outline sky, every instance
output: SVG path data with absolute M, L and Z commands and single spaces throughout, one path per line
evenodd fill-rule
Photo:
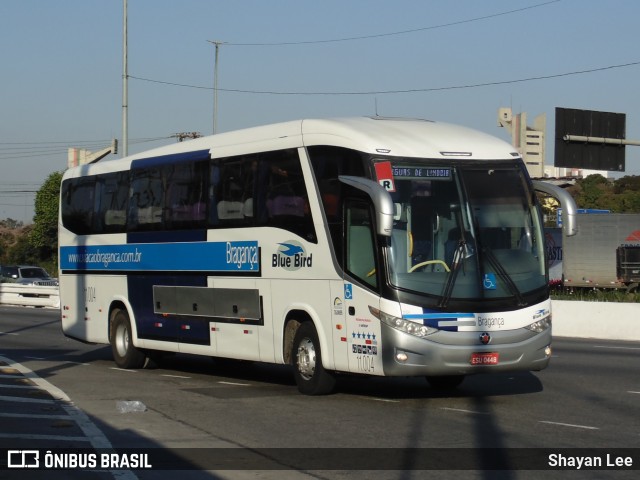
M 497 125 L 497 109 L 510 106 L 515 113 L 526 112 L 531 126 L 536 115 L 547 115 L 547 163 L 552 164 L 555 107 L 626 113 L 627 139 L 640 139 L 640 3 L 636 0 L 182 0 L 128 0 L 128 130 L 130 154 L 176 142 L 176 133 L 197 132 L 208 136 L 213 130 L 214 41 L 219 42 L 217 132 L 295 119 L 373 115 L 424 118 L 466 125 L 510 141 L 508 133 Z M 122 139 L 123 0 L 0 0 L 0 217 L 32 223 L 35 193 L 51 173 L 66 169 L 68 147 L 82 147 L 94 151 L 108 146 L 112 138 Z M 626 174 L 640 175 L 640 147 L 627 147 Z

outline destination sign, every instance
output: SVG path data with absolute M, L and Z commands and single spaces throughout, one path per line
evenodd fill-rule
M 393 166 L 392 171 L 394 178 L 420 179 L 437 180 L 451 180 L 451 168 L 428 167 L 420 166 L 422 167 L 408 166 Z

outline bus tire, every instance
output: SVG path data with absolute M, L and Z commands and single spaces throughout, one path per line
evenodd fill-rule
M 439 390 L 453 390 L 461 384 L 465 377 L 464 375 L 447 375 L 445 376 L 427 376 L 426 378 L 432 388 Z
M 335 386 L 336 381 L 333 374 L 325 370 L 322 364 L 322 359 L 318 337 L 316 330 L 312 322 L 308 321 L 301 324 L 297 330 L 294 339 L 292 353 L 292 359 L 294 367 L 294 376 L 299 392 L 306 395 L 323 395 L 331 393 Z
M 132 339 L 132 331 L 129 316 L 126 310 L 117 308 L 113 310 L 111 317 L 111 344 L 113 357 L 116 364 L 119 368 L 128 369 L 136 369 L 144 367 L 146 361 L 146 357 L 145 353 L 134 346 Z

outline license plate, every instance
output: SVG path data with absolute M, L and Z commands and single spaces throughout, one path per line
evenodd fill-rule
M 499 352 L 483 352 L 481 353 L 472 353 L 470 361 L 471 365 L 497 365 L 499 360 Z

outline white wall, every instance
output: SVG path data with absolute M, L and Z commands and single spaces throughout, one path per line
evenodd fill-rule
M 640 341 L 640 303 L 592 302 L 552 300 L 552 321 L 553 335 L 560 337 L 594 338 L 594 339 Z

